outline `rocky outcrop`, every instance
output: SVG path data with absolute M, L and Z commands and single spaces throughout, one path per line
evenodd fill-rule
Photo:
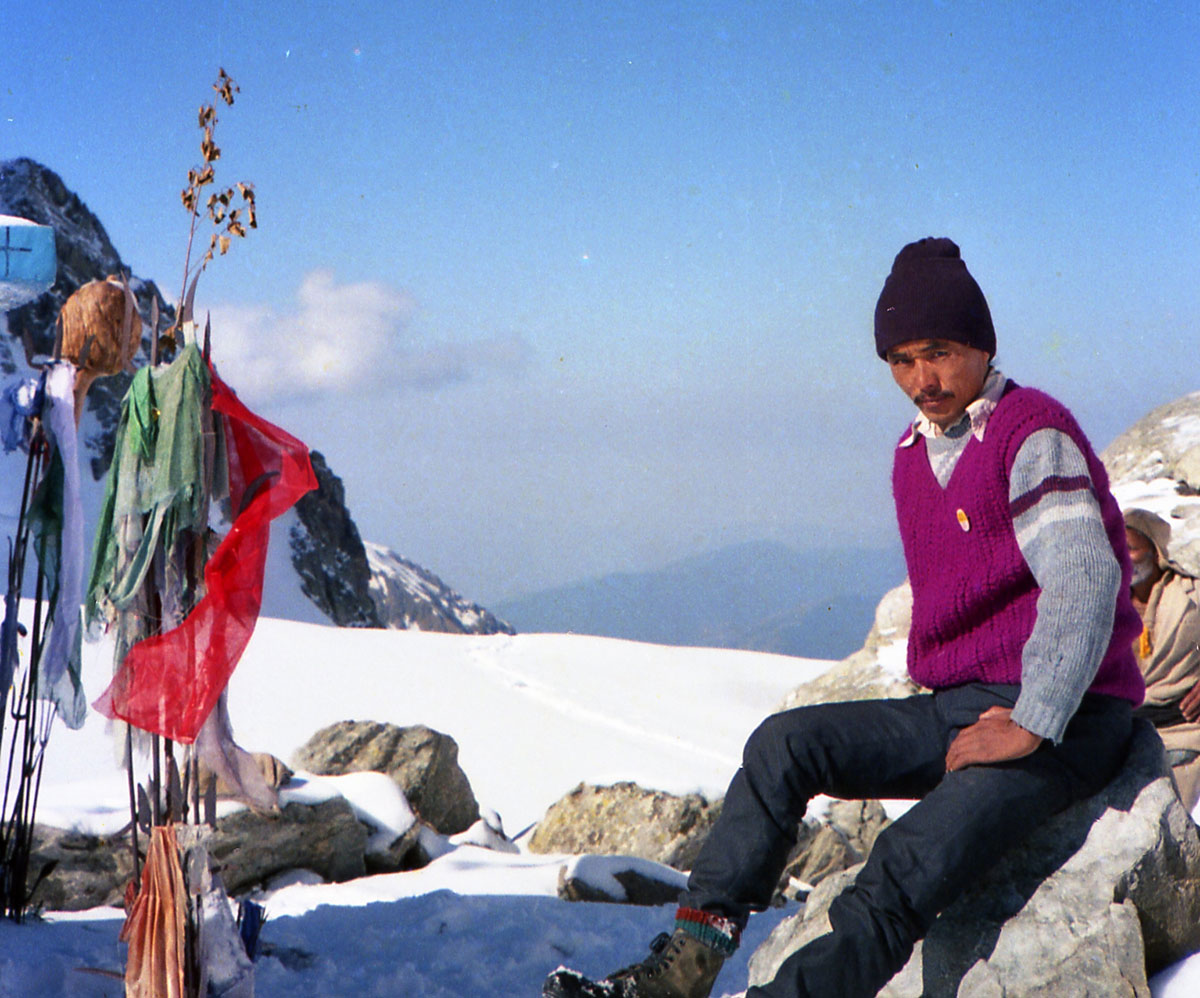
M 682 870 L 689 870 L 708 832 L 719 813 L 719 807 L 697 794 L 678 796 L 643 788 L 633 783 L 625 782 L 605 787 L 581 784 L 550 808 L 529 841 L 530 852 L 622 855 L 644 858 Z
M 294 755 L 293 764 L 297 769 L 320 775 L 337 775 L 353 772 L 373 771 L 388 774 L 399 785 L 413 810 L 426 823 L 444 835 L 463 833 L 479 819 L 479 807 L 466 776 L 458 765 L 458 747 L 453 738 L 423 726 L 401 727 L 372 721 L 342 721 L 320 730 Z
M 938 918 L 908 964 L 880 993 L 881 998 L 1056 998 L 1077 995 L 1149 997 L 1147 975 L 1200 948 L 1200 837 L 1176 796 L 1157 735 L 1144 723 L 1138 725 L 1126 765 L 1104 791 L 1062 813 L 1013 850 Z M 751 984 L 765 983 L 788 954 L 828 930 L 827 905 L 854 876 L 854 869 L 825 880 L 810 896 L 804 912 L 782 923 L 750 960 Z
M 342 480 L 329 469 L 321 452 L 313 451 L 310 456 L 319 488 L 301 497 L 294 507 L 299 521 L 290 528 L 289 537 L 292 563 L 300 579 L 302 591 L 336 626 L 383 627 L 370 592 L 371 572 L 365 549 L 357 528 L 346 506 Z
M 367 542 L 365 548 L 371 573 L 370 590 L 378 615 L 385 627 L 460 634 L 516 634 L 511 626 L 477 604 L 469 602 L 435 575 L 383 546 Z
M 1157 513 L 1171 524 L 1172 532 L 1167 554 L 1188 574 L 1200 576 L 1200 392 L 1195 392 L 1155 409 L 1114 440 L 1101 456 L 1109 473 L 1114 494 L 1123 508 L 1139 506 Z
M 826 671 L 815 679 L 796 688 L 785 698 L 779 711 L 810 704 L 907 696 L 918 691 L 918 687 L 908 678 L 906 660 L 907 638 L 911 622 L 912 592 L 906 581 L 885 594 L 877 609 L 872 627 L 862 648 Z
M 814 887 L 828 878 L 864 860 L 878 834 L 890 822 L 879 801 L 833 801 L 824 820 L 805 819 L 801 824 L 797 841 L 785 867 L 777 893 L 784 900 L 805 898 Z

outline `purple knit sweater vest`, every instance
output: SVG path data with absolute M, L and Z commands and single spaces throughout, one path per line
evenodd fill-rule
M 1112 637 L 1089 692 L 1111 694 L 1140 704 L 1144 687 L 1131 647 L 1142 625 L 1129 597 L 1130 564 L 1125 546 L 1123 517 L 1109 490 L 1106 471 L 1068 409 L 1044 393 L 1010 384 L 989 420 L 982 441 L 972 438 L 963 451 L 944 490 L 935 478 L 921 436 L 914 445 L 897 448 L 893 472 L 893 490 L 913 595 L 913 616 L 908 648 L 908 668 L 913 680 L 933 690 L 970 682 L 1017 683 L 1021 682 L 1022 650 L 1034 626 L 1039 588 L 1018 547 L 1012 520 L 1051 490 L 1079 488 L 1078 480 L 1049 479 L 1010 506 L 1009 476 L 1019 448 L 1030 434 L 1045 427 L 1066 432 L 1085 456 L 1108 537 L 1122 565 L 1122 584 L 1115 613 Z

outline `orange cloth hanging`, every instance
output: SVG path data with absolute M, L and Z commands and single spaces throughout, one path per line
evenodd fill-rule
M 118 938 L 129 945 L 125 975 L 125 998 L 185 998 L 186 893 L 174 825 L 154 826 L 142 875 L 141 886 Z

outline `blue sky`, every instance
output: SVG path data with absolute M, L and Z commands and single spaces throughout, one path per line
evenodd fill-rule
M 954 237 L 992 306 L 1003 370 L 1062 398 L 1100 447 L 1153 407 L 1195 389 L 1200 259 L 1200 12 L 1194 4 L 1042 3 L 1032 12 L 990 3 L 227 3 L 8 4 L 0 16 L 0 157 L 30 156 L 53 168 L 99 217 L 133 271 L 178 294 L 187 220 L 177 195 L 199 154 L 195 115 L 221 65 L 242 88 L 234 107 L 220 110 L 218 182 L 255 184 L 261 225 L 201 278 L 196 304 L 212 312 L 217 365 L 248 402 L 322 451 L 342 478 L 362 534 L 424 564 L 471 597 L 488 601 L 601 572 L 640 569 L 733 541 L 770 536 L 791 543 L 891 544 L 895 530 L 887 484 L 891 445 L 911 411 L 870 347 L 873 303 L 898 248 L 926 234 Z

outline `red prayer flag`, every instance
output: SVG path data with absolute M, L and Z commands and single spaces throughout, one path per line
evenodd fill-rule
M 206 594 L 177 629 L 140 641 L 130 649 L 106 692 L 93 704 L 102 714 L 180 742 L 191 743 L 219 699 L 253 632 L 260 611 L 270 521 L 286 512 L 302 495 L 318 487 L 305 444 L 248 410 L 214 372 L 212 409 L 223 417 L 227 446 L 231 508 L 238 512 L 231 528 L 205 567 Z

